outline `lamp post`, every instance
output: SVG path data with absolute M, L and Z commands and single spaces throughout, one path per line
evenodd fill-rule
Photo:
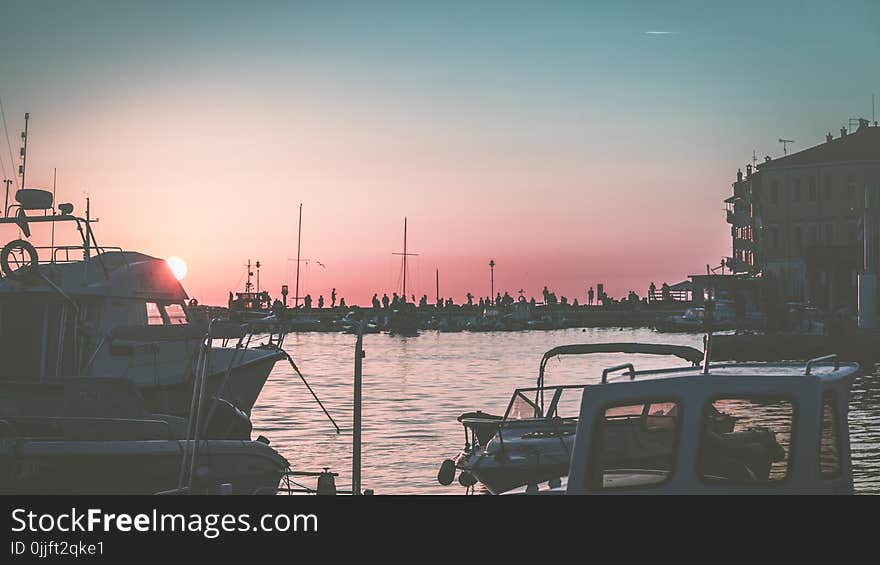
M 489 265 L 490 267 L 490 290 L 491 288 L 490 296 L 490 300 L 493 305 L 495 303 L 494 282 L 494 271 L 495 263 L 494 259 L 490 259 Z

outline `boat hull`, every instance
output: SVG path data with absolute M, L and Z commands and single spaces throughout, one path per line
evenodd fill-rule
M 7 494 L 153 494 L 177 489 L 184 449 L 188 444 L 191 451 L 194 442 L 182 440 L 114 441 L 48 441 L 18 439 L 0 441 L 0 492 Z M 288 465 L 287 461 L 274 450 L 261 442 L 232 440 L 211 440 L 200 442 L 192 494 L 216 494 L 221 492 L 221 485 L 227 485 L 225 492 L 236 494 L 274 493 Z

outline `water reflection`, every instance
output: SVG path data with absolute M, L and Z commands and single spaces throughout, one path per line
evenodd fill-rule
M 461 413 L 479 410 L 502 414 L 515 388 L 535 386 L 540 358 L 547 349 L 563 344 L 631 341 L 680 344 L 701 348 L 701 335 L 661 334 L 642 329 L 595 328 L 503 333 L 449 333 L 427 332 L 413 338 L 375 334 L 365 336 L 363 407 L 363 486 L 382 494 L 461 494 L 465 490 L 456 483 L 444 488 L 435 481 L 439 464 L 462 448 L 463 431 L 456 419 Z M 350 487 L 353 360 L 354 335 L 322 333 L 289 335 L 286 345 L 315 391 L 344 431 L 338 435 L 288 365 L 278 364 L 254 410 L 254 433 L 267 436 L 296 470 L 316 470 L 326 466 L 339 473 L 338 484 L 341 489 Z M 880 492 L 880 452 L 878 448 L 880 415 L 880 385 L 874 375 L 859 377 L 853 390 L 850 417 L 855 485 L 858 492 Z M 595 382 L 600 378 L 602 368 L 622 362 L 619 355 L 602 354 L 554 359 L 547 367 L 547 385 Z M 637 368 L 681 366 L 681 360 L 654 356 L 629 356 Z

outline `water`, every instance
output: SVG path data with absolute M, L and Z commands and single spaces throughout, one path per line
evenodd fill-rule
M 392 337 L 380 333 L 364 337 L 362 486 L 381 494 L 462 494 L 465 490 L 456 482 L 446 488 L 437 483 L 436 476 L 441 460 L 455 456 L 464 443 L 463 429 L 455 417 L 477 409 L 502 415 L 514 388 L 535 386 L 539 361 L 546 350 L 562 344 L 601 342 L 655 342 L 702 347 L 700 334 L 657 334 L 653 330 L 598 328 L 496 333 L 441 333 L 430 331 L 414 338 Z M 340 474 L 336 483 L 341 490 L 351 487 L 351 443 L 354 336 L 334 333 L 305 333 L 288 335 L 285 345 L 316 393 L 342 428 L 339 435 L 287 363 L 278 363 L 253 411 L 254 434 L 264 434 L 295 470 L 318 471 L 325 466 Z M 858 378 L 853 389 L 850 418 L 854 478 L 857 492 L 880 493 L 880 381 L 874 374 Z M 547 369 L 547 384 L 585 383 L 598 378 L 603 368 L 623 362 L 621 355 L 588 355 L 552 360 Z M 629 356 L 637 368 L 682 366 L 681 359 L 652 356 Z M 307 479 L 308 486 L 314 487 L 314 479 Z

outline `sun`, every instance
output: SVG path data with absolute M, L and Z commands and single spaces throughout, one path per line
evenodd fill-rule
M 177 280 L 182 280 L 186 275 L 188 271 L 187 266 L 184 260 L 178 257 L 174 256 L 166 259 L 167 264 L 168 264 Z

